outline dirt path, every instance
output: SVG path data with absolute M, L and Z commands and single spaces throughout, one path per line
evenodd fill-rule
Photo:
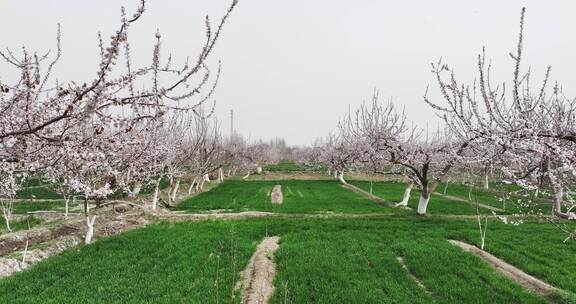
M 282 219 L 305 218 L 320 218 L 324 219 L 331 218 L 350 219 L 389 218 L 391 217 L 406 216 L 398 213 L 374 213 L 366 214 L 323 212 L 321 213 L 278 213 L 258 211 L 246 211 L 238 213 L 189 213 L 173 213 L 169 212 L 163 213 L 156 213 L 152 215 L 160 220 L 177 221 L 199 221 L 219 219 L 228 220 L 239 220 L 253 218 L 257 218 L 272 217 Z M 477 220 L 477 215 L 461 215 L 439 214 L 426 215 L 426 218 L 435 219 L 458 220 Z M 490 219 L 499 219 L 498 215 L 485 215 Z M 514 216 L 507 216 L 510 218 L 514 218 Z M 417 216 L 421 218 L 423 216 Z
M 341 186 L 344 188 L 360 194 L 377 203 L 385 206 L 392 207 L 386 201 L 381 198 L 366 191 L 360 188 L 350 184 L 342 184 Z
M 455 201 L 470 203 L 468 200 L 455 196 L 449 195 L 445 195 L 441 193 L 437 192 L 433 192 L 433 194 L 445 197 L 446 198 Z M 499 208 L 484 204 L 480 203 L 478 203 L 478 206 L 481 208 L 491 210 L 497 212 L 504 212 L 505 210 Z
M 280 238 L 277 235 L 272 237 L 266 237 L 257 247 L 246 268 L 242 273 L 242 304 L 264 304 L 268 302 L 274 291 L 273 281 L 276 274 L 276 267 L 273 260 L 273 254 L 279 247 L 278 243 Z
M 27 250 L 25 259 L 23 260 L 24 251 L 15 252 L 6 257 L 0 257 L 0 278 L 6 277 L 12 275 L 13 273 L 21 271 L 47 258 L 57 254 L 69 248 L 77 245 L 82 242 L 82 237 L 75 235 L 65 235 L 44 243 L 41 248 L 34 248 Z
M 81 222 L 76 222 L 63 225 L 53 228 L 48 228 L 44 227 L 32 229 L 28 231 L 24 230 L 4 235 L 0 240 L 0 257 L 13 252 L 24 249 L 27 243 L 29 246 L 50 241 L 65 235 L 73 235 L 81 237 L 83 233 Z
M 511 265 L 491 254 L 473 245 L 457 240 L 449 240 L 450 243 L 461 248 L 465 251 L 470 252 L 480 257 L 496 270 L 529 290 L 538 294 L 545 296 L 549 296 L 555 293 L 558 289 L 526 273 L 512 265 Z
M 283 203 L 283 199 L 282 186 L 280 185 L 275 185 L 272 190 L 271 196 L 271 200 L 272 204 L 281 204 Z
M 415 276 L 409 269 L 405 263 L 403 257 L 398 257 L 396 258 L 398 262 L 407 273 L 410 277 L 410 278 L 414 280 L 421 289 L 428 294 L 430 294 L 430 292 L 426 287 L 420 280 L 420 279 Z
M 51 256 L 61 252 L 66 249 L 81 244 L 86 228 L 81 216 L 76 215 L 63 224 L 35 228 L 28 230 L 21 230 L 16 232 L 5 234 L 0 237 L 0 277 L 8 276 L 15 272 L 21 271 L 34 264 Z M 114 235 L 136 228 L 141 227 L 149 223 L 140 210 L 135 208 L 133 209 L 128 205 L 123 206 L 117 205 L 117 206 L 96 210 L 97 217 L 95 227 L 95 231 L 94 240 L 102 237 Z M 23 251 L 27 251 L 25 262 L 22 262 Z
M 157 213 L 153 215 L 162 220 L 179 221 L 200 221 L 218 219 L 230 220 L 251 218 L 272 217 L 277 216 L 278 214 L 269 212 L 253 211 L 243 211 L 245 212 L 233 213 L 193 213 L 189 214 L 181 213 L 174 213 L 170 212 L 162 213 Z

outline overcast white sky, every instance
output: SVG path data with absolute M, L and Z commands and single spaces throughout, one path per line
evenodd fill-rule
M 502 80 L 511 78 L 511 61 L 507 54 L 514 49 L 521 6 L 527 7 L 525 62 L 531 66 L 537 79 L 541 79 L 547 65 L 552 65 L 552 78 L 567 86 L 575 81 L 576 25 L 574 1 L 506 0 L 465 1 L 303 0 L 240 0 L 212 57 L 213 62 L 221 58 L 223 65 L 223 74 L 216 94 L 217 112 L 223 123 L 223 131 L 228 129 L 228 111 L 234 108 L 236 129 L 252 139 L 283 137 L 291 144 L 306 144 L 334 129 L 337 121 L 347 110 L 349 105 L 354 107 L 370 97 L 373 88 L 379 88 L 382 97 L 391 97 L 400 106 L 404 106 L 411 120 L 422 125 L 435 123 L 422 99 L 426 86 L 431 83 L 432 96 L 436 92 L 429 64 L 442 56 L 464 80 L 473 80 L 477 53 L 486 45 L 488 56 L 493 59 L 495 77 Z M 38 51 L 53 48 L 56 24 L 62 23 L 64 57 L 58 70 L 59 78 L 87 80 L 95 75 L 98 56 L 96 34 L 100 29 L 108 38 L 119 24 L 119 7 L 124 4 L 130 13 L 138 1 L 101 0 L 95 1 L 61 0 L 0 0 L 0 47 L 18 48 L 23 44 Z M 159 28 L 163 36 L 163 51 L 172 53 L 175 60 L 183 61 L 187 55 L 196 56 L 204 35 L 203 16 L 208 13 L 215 21 L 226 9 L 231 0 L 147 0 L 147 10 L 141 22 L 131 28 L 131 38 L 136 60 L 147 64 L 151 58 L 155 29 Z M 4 81 L 10 75 L 0 71 Z

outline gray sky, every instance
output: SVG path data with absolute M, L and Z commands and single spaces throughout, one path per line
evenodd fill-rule
M 223 73 L 216 96 L 217 112 L 223 123 L 223 132 L 228 130 L 228 111 L 234 108 L 236 129 L 252 139 L 283 137 L 291 144 L 306 144 L 334 129 L 338 119 L 347 111 L 349 105 L 355 107 L 370 97 L 373 88 L 378 88 L 385 99 L 392 97 L 397 105 L 405 107 L 410 120 L 421 125 L 436 124 L 421 97 L 429 83 L 432 96 L 437 96 L 429 64 L 442 56 L 463 80 L 473 81 L 477 53 L 486 45 L 488 57 L 493 59 L 495 79 L 507 80 L 511 79 L 511 61 L 507 54 L 514 49 L 521 6 L 527 6 L 525 63 L 531 65 L 536 80 L 540 80 L 547 65 L 552 65 L 552 78 L 567 86 L 575 81 L 576 22 L 574 1 L 509 0 L 505 1 L 459 1 L 293 0 L 241 0 L 229 21 L 212 60 L 222 59 Z M 137 1 L 100 0 L 96 1 L 61 0 L 0 0 L 1 47 L 19 48 L 23 44 L 33 49 L 44 50 L 54 47 L 56 24 L 62 23 L 64 56 L 58 70 L 61 79 L 87 80 L 95 75 L 98 57 L 96 34 L 99 29 L 108 38 L 119 24 L 119 6 L 125 5 L 131 13 Z M 214 21 L 224 13 L 230 0 L 148 0 L 147 11 L 140 22 L 131 29 L 132 46 L 136 61 L 147 63 L 151 60 L 155 29 L 159 28 L 163 36 L 163 54 L 171 52 L 179 63 L 188 55 L 196 56 L 204 35 L 203 16 L 209 13 Z M 0 76 L 6 81 L 10 75 L 2 72 Z

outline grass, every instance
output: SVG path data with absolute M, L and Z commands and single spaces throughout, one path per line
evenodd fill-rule
M 54 211 L 65 212 L 65 202 L 62 200 L 53 200 L 51 201 L 17 201 L 13 203 L 13 214 L 26 214 L 27 212 L 42 211 Z M 72 203 L 72 200 L 70 200 L 69 205 L 69 210 L 79 205 L 82 200 L 77 199 L 75 204 Z
M 29 227 L 31 228 L 40 224 L 43 222 L 42 219 L 32 216 L 27 216 L 29 217 L 22 218 L 15 220 L 10 221 L 10 226 L 12 230 L 12 232 L 15 232 L 21 230 L 25 230 Z M 6 222 L 5 224 L 4 218 L 0 218 L 0 235 L 8 232 L 6 228 Z
M 292 161 L 287 160 L 283 160 L 275 164 L 268 165 L 264 167 L 264 171 L 277 172 L 296 172 L 309 171 L 315 169 L 312 167 L 301 164 L 296 163 Z
M 506 210 L 503 212 L 497 212 L 501 214 L 510 214 L 531 212 L 534 213 L 546 212 L 551 209 L 551 203 L 541 198 L 532 199 L 531 202 L 523 206 L 522 202 L 526 203 L 529 198 L 523 197 L 517 194 L 512 195 L 507 199 L 505 205 L 501 192 L 507 189 L 506 191 L 518 191 L 519 186 L 513 185 L 508 185 L 504 184 L 498 185 L 502 188 L 497 188 L 493 183 L 489 189 L 485 190 L 480 187 L 474 187 L 472 190 L 472 198 L 477 199 L 480 203 Z M 446 188 L 446 195 L 459 197 L 465 199 L 469 199 L 470 186 L 457 183 L 449 183 L 447 188 L 444 184 L 439 185 L 436 191 L 442 194 Z
M 48 184 L 44 184 L 42 185 L 25 187 L 18 191 L 15 198 L 24 199 L 37 199 L 35 198 L 44 199 L 62 199 L 62 196 L 53 190 L 52 186 Z
M 447 239 L 456 239 L 475 244 L 480 242 L 477 222 L 469 220 L 414 216 L 414 210 L 408 212 L 379 205 L 352 191 L 342 188 L 337 181 L 315 180 L 250 181 L 230 180 L 212 189 L 181 202 L 175 209 L 187 212 L 205 212 L 216 208 L 234 212 L 249 210 L 270 211 L 290 216 L 232 221 L 185 222 L 176 224 L 162 223 L 99 240 L 93 244 L 66 251 L 13 276 L 0 280 L 0 303 L 240 303 L 239 293 L 234 287 L 256 246 L 265 236 L 276 235 L 281 237 L 280 248 L 273 257 L 277 265 L 276 290 L 270 303 L 574 303 L 576 299 L 576 257 L 576 242 L 563 243 L 564 235 L 550 224 L 530 222 L 518 226 L 506 225 L 495 219 L 489 221 L 485 249 L 522 270 L 566 291 L 567 295 L 545 299 L 533 294 L 496 272 L 479 258 L 450 244 Z M 429 205 L 429 213 L 461 215 L 476 214 L 469 204 L 434 194 Z M 404 183 L 378 182 L 373 184 L 373 193 L 390 202 L 400 202 L 404 189 Z M 372 215 L 372 218 L 315 219 L 297 215 L 327 212 Z M 282 185 L 284 204 L 271 205 L 270 190 L 277 184 Z M 447 195 L 462 197 L 468 195 L 467 187 L 455 184 L 448 187 Z M 422 282 L 427 291 L 422 289 L 398 262 L 396 257 L 402 257 L 410 273 Z M 486 204 L 494 203 L 491 191 L 480 191 L 478 197 Z M 409 205 L 415 210 L 420 194 L 414 190 Z M 20 211 L 43 207 L 42 203 L 20 206 Z M 351 183 L 369 191 L 370 182 L 355 181 Z
M 432 214 L 470 215 L 476 214 L 475 208 L 474 208 L 468 203 L 447 198 L 441 195 L 432 194 L 428 205 L 427 213 Z M 390 181 L 388 182 L 372 182 L 372 193 L 390 203 L 397 203 L 401 201 L 404 193 L 405 185 L 404 183 Z M 414 214 L 419 202 L 420 193 L 417 189 L 413 188 L 411 194 L 408 206 L 414 210 Z M 366 181 L 351 181 L 350 183 L 366 191 L 370 191 L 370 182 Z M 489 213 L 489 210 L 482 209 L 481 213 Z
M 428 207 L 428 214 L 476 215 L 475 206 L 468 203 L 470 190 L 469 186 L 457 183 L 450 183 L 447 188 L 444 183 L 439 185 L 431 196 Z M 485 190 L 476 187 L 472 189 L 472 195 L 473 199 L 477 199 L 479 203 L 497 208 L 503 210 L 495 212 L 504 215 L 530 212 L 535 213 L 544 210 L 544 214 L 551 208 L 550 203 L 540 199 L 536 199 L 528 206 L 523 207 L 519 204 L 519 200 L 526 202 L 526 198 L 515 196 L 509 197 L 505 206 L 501 200 L 501 197 L 497 190 Z M 405 187 L 405 183 L 390 181 L 383 182 L 379 181 L 372 182 L 372 191 L 376 195 L 391 203 L 401 202 Z M 418 205 L 420 193 L 416 188 L 413 188 L 409 202 L 409 207 L 416 209 Z M 350 181 L 350 183 L 370 192 L 370 181 Z M 491 211 L 487 209 L 481 209 L 481 213 L 490 215 Z M 456 200 L 450 197 L 456 197 Z
M 197 225 L 185 224 L 175 225 L 163 224 L 128 232 L 119 236 L 101 240 L 90 246 L 83 246 L 76 250 L 69 250 L 33 267 L 29 270 L 0 281 L 0 303 L 182 303 L 199 302 L 228 303 L 234 294 L 233 287 L 238 278 L 238 270 L 245 266 L 262 234 L 261 228 L 248 225 L 235 226 L 224 222 L 214 222 Z
M 290 231 L 282 236 L 282 243 L 277 253 L 278 273 L 276 285 L 279 290 L 275 295 L 273 303 L 283 303 L 285 295 L 291 303 L 431 303 L 544 303 L 544 300 L 528 293 L 522 288 L 495 272 L 481 260 L 449 244 L 445 239 L 454 237 L 454 233 L 466 234 L 469 238 L 476 234 L 474 222 L 444 221 L 415 219 L 389 220 L 359 220 L 351 221 L 329 220 L 300 222 L 290 225 L 286 223 L 284 229 Z M 423 292 L 394 259 L 402 255 L 410 271 L 424 283 L 430 294 Z M 576 247 L 572 244 L 556 252 L 561 257 L 569 258 Z M 495 231 L 514 231 L 512 227 L 494 223 Z M 540 246 L 555 245 L 555 240 L 540 240 Z M 572 285 L 571 277 L 562 277 L 562 282 Z M 564 265 L 552 266 L 551 271 L 560 271 Z M 556 259 L 549 255 L 543 254 L 539 258 Z M 547 235 L 550 231 L 546 230 L 540 236 Z M 515 242 L 523 242 L 522 237 Z
M 281 245 L 274 258 L 277 264 L 276 291 L 271 303 L 326 303 L 545 303 L 544 299 L 529 293 L 521 287 L 495 272 L 480 259 L 449 244 L 447 238 L 474 239 L 475 227 L 473 222 L 426 219 L 407 217 L 399 219 L 302 219 L 298 220 L 278 219 L 261 219 L 238 221 L 212 221 L 195 223 L 159 224 L 98 241 L 94 244 L 67 251 L 33 267 L 28 271 L 0 280 L 0 302 L 21 303 L 179 303 L 239 303 L 238 294 L 233 291 L 239 271 L 243 269 L 259 241 L 266 235 L 281 235 Z M 554 248 L 556 239 L 547 237 L 550 231 L 532 223 L 525 226 L 540 236 L 536 245 L 555 249 L 551 253 L 524 257 L 531 260 L 555 260 L 559 258 L 571 258 L 576 245 L 572 243 L 563 248 Z M 513 233 L 515 228 L 494 222 L 493 235 L 488 245 L 506 241 L 506 233 Z M 423 282 L 430 294 L 422 291 L 395 259 L 402 255 L 410 271 Z M 572 277 L 563 276 L 553 282 L 574 292 Z M 521 234 L 511 241 L 511 252 L 518 245 L 534 237 Z M 561 270 L 566 264 L 551 265 L 551 270 Z
M 573 277 L 576 272 L 576 257 L 574 253 L 576 249 L 576 242 L 562 242 L 566 236 L 549 223 L 527 223 L 516 226 L 510 225 L 504 225 L 498 222 L 490 222 L 487 231 L 486 250 L 527 272 L 557 287 L 576 293 L 576 282 Z M 476 232 L 472 230 L 454 230 L 449 237 L 460 239 L 479 246 L 479 239 Z M 566 223 L 572 230 L 576 230 L 576 223 Z
M 377 204 L 352 191 L 342 188 L 337 181 L 330 181 L 318 180 L 312 181 L 292 180 L 270 181 L 247 181 L 230 180 L 209 191 L 183 201 L 177 205 L 176 210 L 191 212 L 200 212 L 208 210 L 221 209 L 231 212 L 235 212 L 251 210 L 284 213 L 324 213 L 328 212 L 339 213 L 382 213 L 399 212 L 399 210 L 385 207 Z M 276 205 L 271 203 L 270 192 L 275 184 L 281 184 L 284 200 L 282 204 Z

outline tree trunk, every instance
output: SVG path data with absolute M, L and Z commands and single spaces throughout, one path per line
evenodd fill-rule
M 552 213 L 553 215 L 562 216 L 562 212 L 561 208 L 562 204 L 563 193 L 562 189 L 553 189 L 554 191 L 554 195 Z M 555 187 L 553 186 L 553 188 L 557 188 Z
M 12 232 L 12 230 L 10 226 L 10 217 L 8 216 L 4 213 L 4 215 L 5 225 L 8 232 Z
M 556 216 L 562 218 L 572 220 L 576 220 L 576 213 L 570 211 L 566 212 L 562 212 L 563 189 L 561 185 L 553 174 L 548 174 L 549 177 L 553 194 L 554 195 L 552 213 Z
M 343 170 L 339 172 L 338 177 L 339 181 L 343 184 L 346 185 L 347 183 L 344 178 L 344 170 Z
M 242 178 L 243 180 L 247 179 L 250 175 L 250 171 L 248 171 L 248 173 Z
M 84 213 L 85 221 L 87 228 L 87 229 L 85 237 L 85 244 L 90 244 L 93 237 L 94 231 L 94 225 L 96 217 L 96 215 L 94 215 L 90 216 L 88 206 L 88 197 L 85 193 L 84 202 Z
M 443 194 L 446 195 L 449 184 L 449 180 L 448 179 L 445 183 L 445 185 L 444 189 Z
M 69 204 L 70 196 L 64 195 L 63 198 L 64 196 L 65 204 L 65 218 L 68 218 L 69 210 Z
M 208 173 L 204 175 L 204 181 L 206 182 L 210 182 L 210 177 Z
M 430 194 L 427 190 L 423 189 L 421 194 L 417 210 L 417 214 L 422 215 L 426 215 L 427 211 L 427 207 L 429 202 L 430 196 Z
M 153 197 L 151 207 L 152 210 L 156 210 L 159 196 L 160 184 L 161 178 L 158 178 L 155 184 L 155 188 Z
M 410 197 L 411 191 L 414 185 L 412 182 L 410 182 L 406 185 L 402 200 L 400 203 L 396 204 L 396 207 L 407 207 Z
M 12 202 L 6 203 L 5 203 L 3 199 L 0 203 L 1 203 L 2 210 L 4 219 L 5 221 L 6 228 L 8 232 L 12 232 L 11 225 L 10 227 L 10 222 L 12 218 Z
M 193 188 L 196 183 L 196 178 L 194 178 L 188 190 L 188 195 L 191 195 L 193 190 Z
M 218 171 L 218 183 L 222 183 L 224 180 L 224 173 L 222 168 L 219 168 Z
M 140 193 L 142 185 L 141 182 L 136 182 L 129 196 L 130 198 L 134 198 Z
M 262 174 L 262 167 L 258 166 L 256 169 L 256 173 L 258 174 Z
M 180 178 L 177 178 L 172 190 L 170 194 L 170 203 L 173 202 L 177 201 L 176 200 L 177 195 L 180 184 Z
M 85 217 L 87 228 L 87 230 L 85 238 L 85 244 L 90 244 L 92 240 L 94 232 L 94 224 L 96 219 L 96 215 L 88 216 L 90 215 L 86 214 Z
M 372 196 L 373 193 L 373 182 L 374 181 L 370 180 L 370 191 L 369 191 Z
M 489 177 L 487 172 L 484 176 L 483 185 L 483 189 L 485 190 L 489 190 Z

